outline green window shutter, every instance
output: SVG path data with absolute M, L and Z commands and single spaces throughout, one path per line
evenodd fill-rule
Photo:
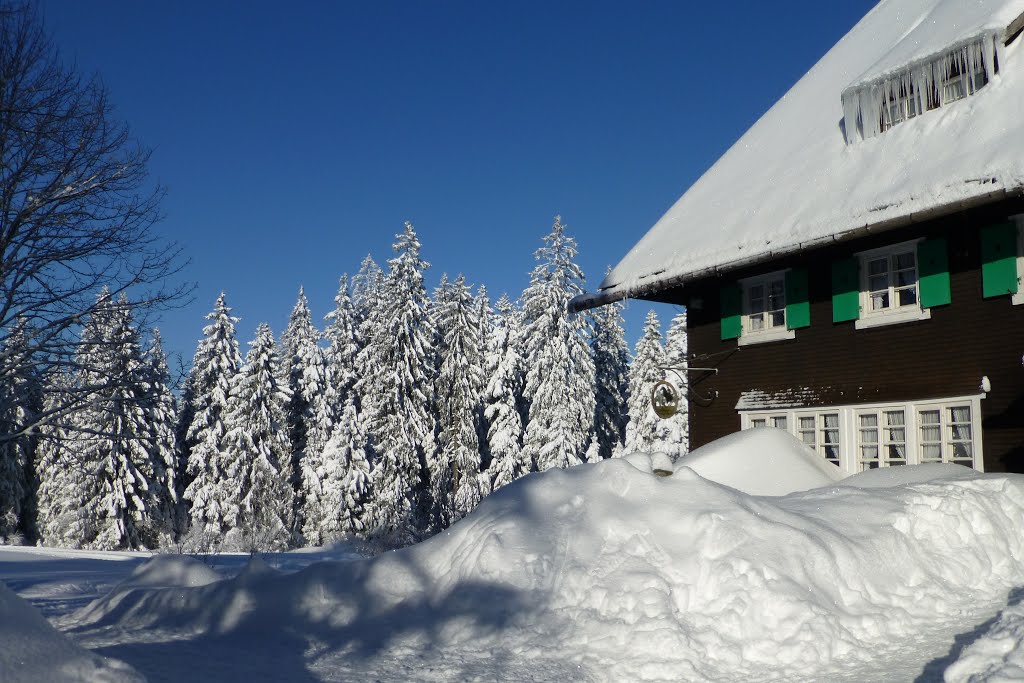
M 852 258 L 832 263 L 832 300 L 833 322 L 841 322 L 858 319 L 860 311 L 860 299 L 859 266 L 858 259 Z
M 1018 288 L 1017 265 L 1016 261 L 1017 249 L 1017 229 L 1014 223 L 1003 223 L 984 228 L 980 231 L 981 239 L 983 297 L 986 298 L 1016 293 Z
M 934 306 L 945 305 L 951 303 L 950 282 L 946 240 L 942 238 L 920 241 L 917 251 L 919 282 L 920 304 L 922 308 L 929 308 Z
M 736 284 L 722 287 L 720 293 L 721 323 L 721 340 L 738 339 L 742 331 L 742 322 L 741 318 L 742 308 L 742 288 Z
M 792 330 L 810 326 L 810 315 L 808 289 L 808 272 L 804 269 L 794 269 L 785 272 L 786 321 L 787 329 Z

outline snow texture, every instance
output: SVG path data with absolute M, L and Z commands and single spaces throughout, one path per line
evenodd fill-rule
M 51 683 L 136 683 L 146 680 L 133 669 L 122 662 L 101 657 L 75 644 L 49 624 L 41 614 L 0 581 L 0 679 L 6 683 L 38 683 L 44 681 Z
M 211 577 L 176 557 L 156 557 L 124 586 L 59 621 L 80 642 L 124 659 L 154 680 L 451 681 L 455 680 L 590 681 L 881 681 L 942 680 L 1008 680 L 1019 666 L 1020 614 L 1015 599 L 1024 580 L 1024 476 L 984 474 L 953 465 L 892 468 L 852 476 L 842 482 L 778 497 L 757 497 L 715 482 L 680 464 L 669 478 L 650 474 L 658 455 L 638 454 L 529 475 L 492 493 L 467 517 L 424 543 L 367 560 L 319 562 L 293 574 L 272 570 L 260 562 L 233 578 L 197 585 Z M 796 480 L 809 472 L 783 433 L 766 429 L 689 454 L 683 461 L 741 460 L 752 478 Z M 983 633 L 965 648 L 960 633 Z M 1001 671 L 986 678 L 971 678 L 977 671 Z
M 867 228 L 880 230 L 929 211 L 937 213 L 1024 190 L 1024 137 L 1019 134 L 1019 117 L 1024 108 L 1024 61 L 1019 38 L 1000 50 L 998 74 L 976 94 L 912 118 L 875 137 L 847 145 L 846 137 L 854 128 L 844 117 L 841 95 L 848 87 L 881 82 L 896 72 L 907 72 L 975 41 L 1002 44 L 1002 33 L 1024 10 L 1024 0 L 882 0 L 728 150 L 642 238 L 602 282 L 599 294 L 587 295 L 577 306 L 634 295 L 718 271 L 734 268 L 857 234 Z
M 784 430 L 766 427 L 738 432 L 717 440 L 693 451 L 676 462 L 675 469 L 688 468 L 705 478 L 732 487 L 750 495 L 781 496 L 791 493 L 829 485 L 842 479 L 845 475 L 841 470 L 809 450 L 804 444 Z

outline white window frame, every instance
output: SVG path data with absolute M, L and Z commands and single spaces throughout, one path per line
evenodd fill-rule
M 741 309 L 741 334 L 737 342 L 740 346 L 751 344 L 769 342 L 795 338 L 795 330 L 788 329 L 786 315 L 785 276 L 789 269 L 785 269 L 739 280 L 742 300 Z M 783 321 L 781 325 L 775 326 L 768 326 L 771 311 L 776 309 L 769 309 L 768 300 L 771 283 L 779 281 L 782 283 L 782 305 Z M 763 286 L 764 308 L 763 312 L 765 327 L 755 330 L 752 325 L 752 316 L 756 314 L 751 310 L 750 297 L 750 290 L 757 286 Z
M 920 282 L 917 246 L 924 238 L 919 238 L 904 242 L 862 252 L 855 254 L 859 261 L 860 283 L 859 301 L 861 313 L 855 323 L 855 329 L 860 329 L 927 319 L 931 317 L 930 309 L 920 307 Z M 894 306 L 898 287 L 893 281 L 893 273 L 892 260 L 895 255 L 907 252 L 912 253 L 914 258 L 914 279 L 915 303 L 901 306 Z M 871 310 L 870 275 L 868 271 L 868 263 L 887 257 L 889 265 L 887 272 L 888 280 L 888 293 L 890 307 L 880 310 Z
M 1018 290 L 1012 297 L 1012 304 L 1017 305 L 1024 304 L 1024 214 L 1019 214 L 1011 217 L 1017 228 L 1017 270 Z
M 741 430 L 771 426 L 774 420 L 786 419 L 786 431 L 802 442 L 799 418 L 813 416 L 815 420 L 815 442 L 811 448 L 824 459 L 823 427 L 825 415 L 839 414 L 839 468 L 850 475 L 864 470 L 861 459 L 860 416 L 873 413 L 878 415 L 877 427 L 879 456 L 878 467 L 900 466 L 882 456 L 882 448 L 890 443 L 884 434 L 889 428 L 884 420 L 885 413 L 902 410 L 904 415 L 904 452 L 907 465 L 921 464 L 923 460 L 920 415 L 921 411 L 938 410 L 941 416 L 942 462 L 952 462 L 952 430 L 948 420 L 950 408 L 970 407 L 970 419 L 972 462 L 970 466 L 977 471 L 984 471 L 983 442 L 981 427 L 981 402 L 985 394 L 914 401 L 820 407 L 768 408 L 739 411 Z

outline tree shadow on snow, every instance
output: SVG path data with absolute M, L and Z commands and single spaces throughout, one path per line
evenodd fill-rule
M 955 636 L 953 645 L 947 654 L 928 663 L 920 675 L 915 679 L 915 683 L 935 683 L 943 681 L 945 670 L 959 659 L 965 649 L 987 633 L 990 629 L 1001 617 L 1002 611 L 969 631 Z M 1007 607 L 1013 607 L 1024 602 L 1024 587 L 1018 587 L 1011 590 L 1007 599 Z
M 514 634 L 530 631 L 546 604 L 544 590 L 522 590 L 507 584 L 471 576 L 474 570 L 446 565 L 445 559 L 467 551 L 465 547 L 451 546 L 440 536 L 424 543 L 438 543 L 433 548 L 392 552 L 365 561 L 316 563 L 294 574 L 267 573 L 219 582 L 200 588 L 156 591 L 142 590 L 120 598 L 100 620 L 70 629 L 74 637 L 98 646 L 94 651 L 128 662 L 154 682 L 187 679 L 196 683 L 266 680 L 319 681 L 318 671 L 329 681 L 377 675 L 396 681 L 393 665 L 399 662 L 411 680 L 459 680 L 466 678 L 532 680 L 534 673 L 559 671 L 559 680 L 578 680 L 585 675 L 576 665 L 559 661 L 554 653 L 545 661 L 517 656 Z M 527 499 L 510 497 L 509 511 L 526 524 L 539 514 Z M 477 543 L 489 536 L 486 524 L 472 537 Z M 550 625 L 552 614 L 545 614 L 544 621 Z

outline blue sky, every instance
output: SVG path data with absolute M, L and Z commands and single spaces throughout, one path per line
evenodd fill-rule
M 411 219 L 420 235 L 431 289 L 444 271 L 486 285 L 494 300 L 504 291 L 515 299 L 527 284 L 534 253 L 558 213 L 578 242 L 589 291 L 691 184 L 875 3 L 861 0 L 706 3 L 660 0 L 641 2 L 489 2 L 456 0 L 345 2 L 166 2 L 41 0 L 47 25 L 66 58 L 104 78 L 118 111 L 142 143 L 153 148 L 151 175 L 168 189 L 160 231 L 181 244 L 192 261 L 183 276 L 198 283 L 194 303 L 165 315 L 161 325 L 167 348 L 190 360 L 208 311 L 221 289 L 241 320 L 238 329 L 243 350 L 261 321 L 280 333 L 303 285 L 317 320 L 331 309 L 340 274 L 355 272 L 368 252 L 385 268 L 395 234 Z M 627 311 L 628 338 L 634 342 L 650 304 L 632 301 Z M 674 311 L 658 306 L 664 327 Z

